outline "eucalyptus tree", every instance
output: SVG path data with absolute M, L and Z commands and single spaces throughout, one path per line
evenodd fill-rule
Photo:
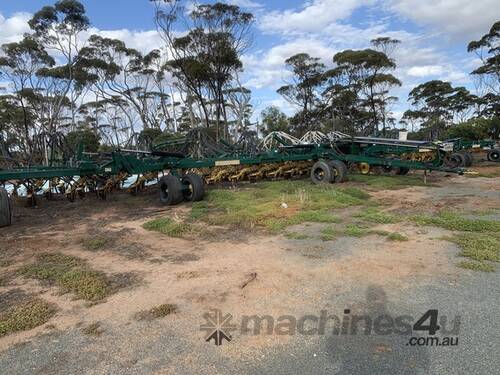
M 315 113 L 321 99 L 320 95 L 322 86 L 324 81 L 323 76 L 326 68 L 319 58 L 312 57 L 306 53 L 299 53 L 285 60 L 285 64 L 291 73 L 291 77 L 288 83 L 280 88 L 276 91 L 281 95 L 291 104 L 297 107 L 298 111 L 291 121 L 293 126 L 293 131 L 299 134 L 305 132 L 311 128 L 315 119 Z
M 38 10 L 28 23 L 33 32 L 32 37 L 36 40 L 47 50 L 55 51 L 61 65 L 50 67 L 46 67 L 38 72 L 39 78 L 43 84 L 46 97 L 51 97 L 48 101 L 49 111 L 49 116 L 47 120 L 47 130 L 49 134 L 56 131 L 59 117 L 69 98 L 73 124 L 76 110 L 74 103 L 81 94 L 81 91 L 76 89 L 75 84 L 76 80 L 75 67 L 78 61 L 78 55 L 83 43 L 81 36 L 90 26 L 90 21 L 86 15 L 84 5 L 76 0 L 59 0 L 52 6 L 45 6 Z
M 0 98 L 0 158 L 3 163 L 7 159 L 13 158 L 27 160 L 32 155 L 33 149 L 33 144 L 31 131 L 26 129 L 26 123 L 30 124 L 35 123 L 36 115 L 30 107 L 21 107 L 18 100 L 14 95 L 2 95 Z
M 387 95 L 392 88 L 402 85 L 400 81 L 391 73 L 396 67 L 396 63 L 383 52 L 370 49 L 363 50 L 347 50 L 337 53 L 333 58 L 334 68 L 324 73 L 328 83 L 325 93 L 326 98 L 334 114 L 338 105 L 341 109 L 339 114 L 346 117 L 347 122 L 352 120 L 356 131 L 366 134 L 380 131 L 379 124 L 384 130 L 387 125 L 386 106 L 396 98 Z
M 329 74 L 335 83 L 345 86 L 350 92 L 356 95 L 357 99 L 354 103 L 358 102 L 363 110 L 363 120 L 368 112 L 369 118 L 363 129 L 363 133 L 372 133 L 378 131 L 380 123 L 385 130 L 386 124 L 385 109 L 389 102 L 395 99 L 387 95 L 392 88 L 402 85 L 401 82 L 391 73 L 396 67 L 396 63 L 383 52 L 369 49 L 355 51 L 349 50 L 337 53 L 332 59 L 336 65 Z
M 266 135 L 274 131 L 278 131 L 289 132 L 290 123 L 288 118 L 286 114 L 281 111 L 278 107 L 274 106 L 269 106 L 264 109 L 261 113 L 262 129 L 260 129 L 263 134 Z
M 119 96 L 107 99 L 100 99 L 97 95 L 96 100 L 88 101 L 80 106 L 78 111 L 81 118 L 86 127 L 92 129 L 96 135 L 107 144 L 116 147 L 120 147 L 126 144 L 132 136 L 131 130 L 134 124 L 137 120 L 132 111 L 128 108 L 128 103 Z
M 453 125 L 454 120 L 473 106 L 476 98 L 469 93 L 464 87 L 453 87 L 451 83 L 438 80 L 433 80 L 416 86 L 409 94 L 409 100 L 416 110 L 407 110 L 403 116 L 403 120 L 412 121 L 418 120 L 422 129 L 427 135 L 429 139 L 436 139 L 440 137 L 446 129 Z M 466 119 L 462 116 L 462 121 Z
M 25 38 L 19 42 L 5 44 L 1 46 L 0 67 L 0 78 L 8 84 L 9 94 L 3 97 L 3 102 L 4 106 L 8 106 L 12 112 L 16 114 L 16 121 L 12 122 L 13 126 L 12 130 L 17 134 L 18 145 L 25 151 L 25 155 L 28 156 L 33 152 L 33 136 L 41 132 L 40 121 L 40 117 L 43 116 L 40 105 L 43 101 L 41 97 L 42 87 L 41 82 L 37 77 L 37 73 L 43 68 L 51 67 L 55 65 L 55 61 L 48 53 L 45 48 L 34 39 L 29 36 L 25 36 Z
M 251 91 L 245 87 L 243 87 L 237 79 L 238 86 L 225 89 L 223 93 L 226 98 L 227 103 L 226 104 L 228 115 L 228 124 L 234 124 L 230 132 L 233 134 L 233 138 L 237 138 L 237 135 L 244 133 L 249 124 L 250 118 L 253 112 L 253 108 L 251 104 Z
M 492 26 L 488 33 L 482 36 L 479 40 L 470 42 L 467 48 L 469 52 L 473 52 L 478 56 L 481 61 L 481 65 L 470 73 L 479 80 L 479 86 L 482 90 L 482 95 L 477 101 L 480 116 L 492 119 L 498 125 L 500 121 L 500 21 L 496 21 Z
M 121 108 L 124 114 L 131 110 L 137 114 L 144 129 L 153 128 L 159 129 L 172 123 L 171 119 L 172 113 L 168 103 L 170 96 L 166 91 L 165 71 L 161 62 L 163 58 L 159 50 L 153 50 L 144 55 L 135 49 L 128 48 L 122 40 L 107 38 L 97 35 L 91 35 L 87 46 L 80 51 L 78 66 L 80 70 L 84 72 L 95 94 L 103 99 L 123 98 L 113 103 Z M 126 109 L 123 104 L 127 103 Z
M 473 52 L 478 56 L 481 61 L 481 65 L 472 72 L 471 74 L 479 78 L 481 84 L 485 86 L 488 92 L 492 92 L 500 96 L 500 21 L 496 21 L 492 26 L 488 33 L 482 36 L 479 40 L 470 42 L 467 48 L 468 52 Z
M 224 90 L 233 79 L 236 72 L 242 68 L 240 57 L 250 44 L 251 38 L 251 28 L 254 18 L 251 13 L 243 12 L 238 6 L 221 3 L 194 5 L 192 9 L 187 12 L 184 1 L 179 0 L 156 1 L 156 25 L 170 54 L 170 60 L 168 64 L 177 78 L 181 81 L 191 95 L 195 97 L 203 112 L 205 125 L 209 128 L 214 122 L 217 136 L 228 138 L 228 132 L 226 103 Z M 210 112 L 210 105 L 215 107 L 213 120 Z
M 392 104 L 398 101 L 398 97 L 389 94 L 392 87 L 387 87 L 386 89 L 381 91 L 377 100 L 379 115 L 382 124 L 382 130 L 383 134 L 390 125 L 395 123 L 395 119 L 392 115 L 391 108 Z M 395 52 L 401 43 L 400 40 L 389 37 L 379 37 L 371 40 L 371 43 L 377 51 L 384 53 L 395 65 L 397 63 L 393 57 Z M 401 85 L 400 81 L 396 86 Z
M 383 53 L 390 58 L 391 58 L 393 54 L 397 48 L 401 43 L 401 41 L 400 40 L 389 37 L 379 37 L 372 39 L 370 42 L 374 47 L 377 50 Z

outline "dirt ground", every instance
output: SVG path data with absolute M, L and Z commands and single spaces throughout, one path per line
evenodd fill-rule
M 9 304 L 8 296 L 33 295 L 57 306 L 57 312 L 48 322 L 36 328 L 0 337 L 0 362 L 3 373 L 203 373 L 252 372 L 290 373 L 303 368 L 310 373 L 383 373 L 391 365 L 389 373 L 426 373 L 439 372 L 462 355 L 457 348 L 453 354 L 435 354 L 419 349 L 411 350 L 397 342 L 374 339 L 361 342 L 344 342 L 340 350 L 335 338 L 298 335 L 250 335 L 232 331 L 232 341 L 217 347 L 211 342 L 205 342 L 205 332 L 200 331 L 204 313 L 217 308 L 238 320 L 244 315 L 299 316 L 318 313 L 322 310 L 341 316 L 347 308 L 354 314 L 370 311 L 375 306 L 394 313 L 416 316 L 437 305 L 449 315 L 467 309 L 467 294 L 475 295 L 474 286 L 486 293 L 483 285 L 491 285 L 491 293 L 498 295 L 498 273 L 484 274 L 456 267 L 459 250 L 457 246 L 443 239 L 450 231 L 432 227 L 420 227 L 407 222 L 377 225 L 374 229 L 402 233 L 409 241 L 390 241 L 374 234 L 359 238 L 342 237 L 334 241 L 321 241 L 320 234 L 323 224 L 301 224 L 287 229 L 308 236 L 308 240 L 288 239 L 282 234 L 272 235 L 259 231 L 249 232 L 239 229 L 221 230 L 219 236 L 202 236 L 191 239 L 173 238 L 143 229 L 142 224 L 156 217 L 167 215 L 175 217 L 189 210 L 189 204 L 171 208 L 158 206 L 156 190 L 151 189 L 136 196 L 116 193 L 103 202 L 91 197 L 71 203 L 61 200 L 40 202 L 38 208 L 26 208 L 15 202 L 13 226 L 0 229 L 1 273 L 9 276 L 7 283 L 0 287 L 1 304 Z M 393 213 L 436 212 L 445 207 L 466 212 L 492 212 L 493 219 L 500 220 L 500 178 L 450 176 L 440 174 L 429 179 L 431 187 L 421 186 L 392 190 L 367 190 L 374 200 L 385 203 Z M 127 282 L 117 291 L 98 303 L 75 299 L 71 293 L 61 294 L 57 287 L 18 276 L 15 272 L 20 266 L 32 262 L 39 253 L 59 252 L 86 260 L 92 268 L 110 275 L 129 275 Z M 174 314 L 150 321 L 140 321 L 134 318 L 138 313 L 166 303 L 178 306 Z M 447 295 L 465 287 L 460 301 L 441 304 L 449 297 L 437 298 L 437 294 Z M 94 238 L 106 239 L 97 249 L 89 249 L 84 242 Z M 98 322 L 99 335 L 86 334 L 83 328 Z M 480 373 L 496 363 L 490 360 L 487 365 L 477 365 Z M 335 211 L 340 218 L 350 213 L 348 208 Z M 483 167 L 488 174 L 499 167 Z M 498 332 L 498 324 L 484 328 Z M 352 181 L 344 186 L 359 186 Z M 355 359 L 366 354 L 366 359 Z

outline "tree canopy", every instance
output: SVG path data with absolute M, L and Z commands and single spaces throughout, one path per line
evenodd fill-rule
M 287 113 L 274 105 L 260 110 L 260 117 L 254 114 L 252 91 L 245 87 L 244 55 L 252 44 L 254 16 L 233 4 L 220 3 L 194 4 L 186 0 L 153 1 L 156 28 L 163 42 L 150 51 L 140 51 L 129 46 L 122 40 L 88 32 L 94 30 L 83 3 L 77 0 L 60 0 L 37 11 L 29 21 L 30 30 L 20 41 L 0 45 L 0 79 L 7 89 L 0 93 L 0 150 L 3 160 L 49 164 L 64 157 L 81 142 L 91 151 L 124 147 L 147 148 L 158 141 L 178 136 L 202 126 L 217 138 L 234 141 L 275 131 L 284 131 L 300 136 L 309 130 L 338 131 L 354 134 L 389 136 L 404 127 L 418 137 L 432 139 L 453 136 L 498 138 L 500 118 L 500 22 L 495 22 L 482 38 L 468 43 L 467 50 L 477 55 L 480 63 L 471 73 L 479 85 L 475 92 L 442 80 L 421 82 L 409 92 L 409 107 L 398 124 L 393 105 L 400 99 L 393 93 L 403 84 L 397 76 L 396 50 L 406 43 L 387 36 L 376 36 L 364 49 L 339 51 L 329 59 L 321 59 L 298 50 L 283 62 L 285 67 L 284 82 L 277 91 L 293 110 Z

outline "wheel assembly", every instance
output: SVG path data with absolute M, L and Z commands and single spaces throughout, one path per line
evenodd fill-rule
M 487 155 L 487 159 L 490 161 L 499 162 L 500 160 L 500 150 L 493 149 L 495 150 L 490 150 Z
M 310 176 L 311 179 L 314 184 L 318 184 L 329 183 L 333 182 L 334 175 L 331 167 L 328 162 L 321 160 L 315 163 L 311 169 Z
M 201 176 L 197 174 L 193 173 L 188 173 L 182 177 L 182 192 L 184 200 L 189 201 L 200 201 L 203 199 L 205 191 L 204 182 Z
M 471 153 L 469 152 L 465 152 L 461 153 L 463 157 L 464 161 L 464 165 L 465 167 L 469 167 L 472 166 L 473 162 L 473 158 Z
M 400 175 L 400 168 L 386 165 L 382 166 L 380 166 L 380 168 L 381 174 L 386 175 L 392 176 L 396 175 Z
M 11 225 L 12 215 L 11 201 L 7 192 L 4 188 L 0 187 L 0 227 L 3 227 Z
M 457 153 L 453 153 L 448 157 L 446 161 L 446 165 L 452 168 L 456 168 L 461 166 L 465 166 L 465 160 L 463 154 Z
M 335 183 L 339 183 L 347 181 L 347 176 L 348 172 L 346 164 L 344 162 L 337 160 L 330 160 L 327 162 L 331 169 L 332 175 L 332 180 L 331 182 Z
M 370 173 L 374 175 L 385 175 L 386 173 L 386 171 L 384 167 L 380 165 L 373 165 L 371 166 L 370 167 Z
M 183 192 L 181 180 L 176 176 L 170 174 L 164 176 L 159 180 L 160 196 L 160 202 L 167 205 L 174 205 L 179 203 L 183 201 Z
M 398 172 L 396 173 L 399 175 L 407 175 L 409 172 L 409 168 L 400 167 Z
M 362 174 L 368 174 L 370 171 L 370 165 L 367 163 L 359 163 L 358 166 L 359 172 Z

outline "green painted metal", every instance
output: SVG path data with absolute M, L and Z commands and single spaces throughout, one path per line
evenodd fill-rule
M 471 151 L 477 149 L 485 150 L 489 150 L 495 148 L 497 142 L 492 140 L 466 140 L 462 138 L 451 139 L 445 142 L 452 142 L 453 144 L 454 151 Z
M 46 167 L 40 166 L 6 170 L 0 170 L 0 182 L 12 180 L 47 179 L 58 177 L 89 176 L 97 176 L 115 175 L 119 173 L 126 173 L 132 175 L 169 170 L 207 168 L 225 165 L 250 165 L 276 163 L 291 161 L 300 161 L 325 159 L 340 160 L 345 162 L 364 163 L 374 165 L 398 167 L 421 170 L 438 170 L 457 173 L 464 173 L 461 168 L 447 168 L 443 163 L 445 153 L 436 147 L 432 148 L 436 156 L 431 162 L 424 162 L 404 160 L 399 157 L 407 152 L 415 152 L 415 147 L 410 147 L 391 145 L 387 146 L 373 145 L 364 147 L 358 143 L 346 141 L 341 141 L 333 144 L 284 146 L 274 150 L 253 155 L 246 155 L 239 152 L 206 158 L 199 158 L 176 156 L 157 156 L 153 153 L 135 152 L 119 150 L 112 152 L 110 157 L 102 162 L 93 161 L 82 152 L 78 153 L 77 161 L 70 165 L 65 165 Z

